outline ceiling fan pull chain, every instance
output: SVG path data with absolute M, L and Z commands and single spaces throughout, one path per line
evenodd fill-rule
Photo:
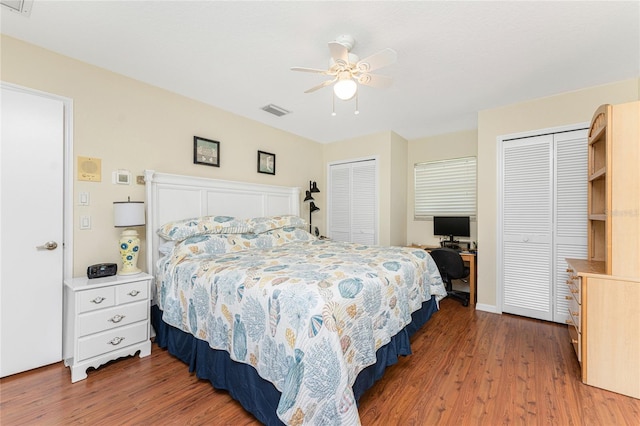
M 335 94 L 332 90 L 332 111 L 331 115 L 334 116 L 336 116 L 335 107 Z
M 358 96 L 358 92 L 356 92 L 355 97 L 355 109 L 354 114 L 357 115 L 359 114 L 359 109 Z

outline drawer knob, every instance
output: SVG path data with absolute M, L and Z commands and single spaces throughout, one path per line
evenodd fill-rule
M 114 323 L 118 323 L 122 321 L 125 317 L 126 316 L 118 314 L 114 316 L 111 318 L 107 320 L 110 321 Z
M 132 291 L 128 293 L 128 295 L 134 297 L 138 295 L 139 293 L 140 295 L 140 291 L 136 290 L 132 290 Z
M 123 337 L 114 337 L 113 339 L 107 342 L 107 343 L 112 345 L 115 346 L 121 343 L 125 338 Z
M 92 303 L 99 304 L 103 302 L 106 298 L 99 296 L 89 301 Z
M 574 344 L 578 344 L 578 340 L 574 339 L 571 339 L 571 343 Z
M 571 315 L 577 317 L 579 316 L 579 312 L 571 312 Z
M 575 325 L 571 319 L 567 319 L 565 322 L 569 325 Z
M 567 300 L 572 300 L 573 298 L 572 296 L 568 295 L 566 295 L 565 298 Z
M 570 291 L 571 293 L 575 294 L 579 293 L 579 290 L 571 288 Z

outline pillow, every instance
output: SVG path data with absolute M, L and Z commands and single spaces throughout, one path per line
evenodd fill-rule
M 318 239 L 316 237 L 304 229 L 292 227 L 285 227 L 283 228 L 267 231 L 260 235 L 268 235 L 272 237 L 273 241 L 273 246 L 277 246 L 285 244 L 290 242 L 305 241 L 313 241 Z
M 187 238 L 178 244 L 176 246 L 173 255 L 174 259 L 182 259 L 186 257 L 191 258 L 197 258 L 213 254 L 222 254 L 231 251 L 233 244 L 228 244 L 234 240 L 227 241 L 228 234 L 202 234 Z
M 194 218 L 170 222 L 165 224 L 158 229 L 157 234 L 166 240 L 181 241 L 193 236 L 208 234 L 222 234 L 220 233 L 230 234 L 251 232 L 250 228 L 244 221 L 228 216 L 203 216 L 205 217 Z
M 239 251 L 255 247 L 264 248 L 272 246 L 271 236 L 265 235 L 259 235 L 252 233 L 244 233 L 240 234 L 206 234 L 190 237 L 177 244 L 173 253 L 173 258 L 175 262 L 186 258 L 195 259 L 211 255 L 221 254 Z
M 254 233 L 258 234 L 273 230 L 287 227 L 296 228 L 303 228 L 307 226 L 307 222 L 298 216 L 292 215 L 284 215 L 280 216 L 262 217 L 249 219 L 244 222 L 251 228 Z
M 286 227 L 275 230 L 271 230 L 260 234 L 249 233 L 235 234 L 206 234 L 193 236 L 186 239 L 176 245 L 172 256 L 174 263 L 186 258 L 195 259 L 211 255 L 228 253 L 255 248 L 262 249 L 279 246 L 292 242 L 301 241 L 312 241 L 318 239 L 314 236 L 301 228 Z
M 159 245 L 158 251 L 163 255 L 170 255 L 173 250 L 177 242 L 173 241 L 166 241 Z

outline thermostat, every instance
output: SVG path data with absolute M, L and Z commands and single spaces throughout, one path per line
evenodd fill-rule
M 129 185 L 131 181 L 131 173 L 127 170 L 117 170 L 112 173 L 112 183 L 117 184 Z

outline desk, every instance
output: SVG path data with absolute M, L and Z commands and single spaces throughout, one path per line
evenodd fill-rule
M 464 251 L 459 253 L 463 260 L 468 263 L 470 272 L 469 277 L 469 281 L 470 305 L 475 309 L 476 302 L 477 278 L 477 269 L 476 267 L 477 253 L 465 252 Z M 417 245 L 411 245 L 411 247 L 424 249 L 428 252 L 434 249 L 440 247 L 435 246 Z

